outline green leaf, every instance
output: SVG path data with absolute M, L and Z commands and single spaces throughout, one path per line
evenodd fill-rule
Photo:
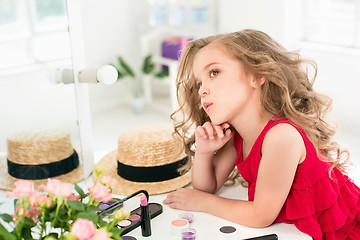
M 113 239 L 118 240 L 123 240 L 123 238 L 119 235 L 114 235 L 110 237 Z
M 144 60 L 142 70 L 144 74 L 149 74 L 153 72 L 155 66 L 152 62 L 152 55 L 149 55 L 144 58 Z
M 25 226 L 28 226 L 30 228 L 35 226 L 35 224 L 33 220 L 29 218 L 26 217 L 24 218 Z
M 79 187 L 76 183 L 74 184 L 76 192 L 80 195 L 81 199 L 85 198 L 86 196 L 86 195 L 82 189 L 83 188 Z
M 13 219 L 11 215 L 4 213 L 5 214 L 0 214 L 0 218 L 6 222 L 8 222 L 6 223 L 12 222 Z
M 86 212 L 92 213 L 90 212 L 94 213 L 98 212 L 100 210 L 99 207 L 92 205 L 90 206 L 88 206 L 86 210 Z
M 52 232 L 48 234 L 45 239 L 48 237 L 51 237 L 55 239 L 58 239 L 58 233 Z
M 85 204 L 79 201 L 74 200 L 71 200 L 67 201 L 67 202 L 70 207 L 71 208 L 75 210 L 81 211 L 85 211 Z
M 3 240 L 16 240 L 16 236 L 13 234 L 8 232 L 4 226 L 0 223 L 0 239 Z
M 31 234 L 31 228 L 28 227 L 24 227 L 22 230 L 21 235 L 24 240 L 33 240 L 33 238 Z
M 166 71 L 162 71 L 160 72 L 159 72 L 154 75 L 156 78 L 160 78 L 161 79 L 169 76 L 169 73 Z
M 127 64 L 123 58 L 119 56 L 118 58 L 119 64 L 123 71 L 124 71 L 124 75 L 130 76 L 131 78 L 135 78 L 135 75 L 133 71 L 129 65 Z
M 104 221 L 100 219 L 98 225 L 100 228 L 103 227 L 107 226 L 108 222 Z
M 120 236 L 120 235 L 122 231 L 122 230 L 117 227 L 114 227 L 112 228 L 108 231 L 112 234 L 112 238 L 117 237 L 115 236 Z
M 95 224 L 97 224 L 98 223 L 100 218 L 99 217 L 96 213 L 95 213 L 82 212 L 78 214 L 78 218 L 87 219 L 91 221 Z

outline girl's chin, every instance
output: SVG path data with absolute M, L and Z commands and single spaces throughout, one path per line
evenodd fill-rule
M 223 119 L 214 118 L 210 117 L 211 122 L 216 125 L 220 125 L 225 122 L 227 122 Z

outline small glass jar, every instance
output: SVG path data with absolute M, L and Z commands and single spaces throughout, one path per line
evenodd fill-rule
M 182 212 L 184 213 L 179 214 L 179 218 L 182 219 L 186 219 L 189 223 L 190 224 L 193 222 L 194 218 L 193 214 L 189 212 Z
M 196 238 L 195 233 L 196 235 L 196 230 L 193 228 L 185 228 L 187 229 L 183 229 L 181 233 L 182 235 L 182 240 L 195 240 Z

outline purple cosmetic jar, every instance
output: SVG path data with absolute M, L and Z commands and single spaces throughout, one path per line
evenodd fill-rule
M 181 232 L 182 238 L 182 240 L 195 240 L 196 238 L 195 233 L 196 235 L 196 230 L 193 228 L 185 228 L 187 229 L 183 229 Z

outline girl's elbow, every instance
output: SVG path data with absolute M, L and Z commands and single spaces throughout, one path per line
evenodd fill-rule
M 204 186 L 196 184 L 193 183 L 192 186 L 193 184 L 193 188 L 201 191 L 214 194 L 215 192 L 216 194 L 216 188 L 212 187 L 208 185 L 209 186 Z
M 251 227 L 258 228 L 264 228 L 269 226 L 275 221 L 273 220 L 264 218 L 260 217 L 254 221 L 254 226 Z
M 271 214 L 267 211 L 261 211 L 259 212 L 254 214 L 253 222 L 253 226 L 251 227 L 260 228 L 264 228 L 269 226 L 274 223 L 274 222 L 276 218 L 277 217 L 272 214 Z

